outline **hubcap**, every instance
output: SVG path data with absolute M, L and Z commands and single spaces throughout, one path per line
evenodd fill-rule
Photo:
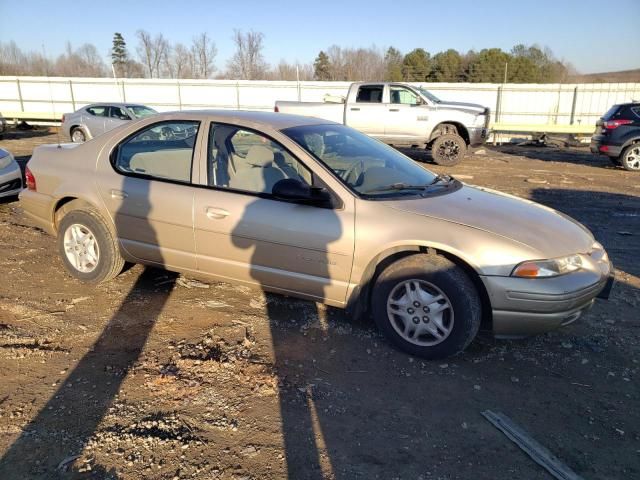
M 72 135 L 72 140 L 77 143 L 79 143 L 84 142 L 85 138 L 85 137 L 82 131 L 78 130 L 74 130 L 73 134 Z
M 625 158 L 625 162 L 630 169 L 636 170 L 640 170 L 640 146 L 630 149 Z
M 90 273 L 97 267 L 99 260 L 99 250 L 97 242 L 93 233 L 86 226 L 79 224 L 73 224 L 67 228 L 64 234 L 64 248 L 66 256 L 70 264 L 78 271 L 84 273 Z
M 454 312 L 450 301 L 443 291 L 429 282 L 423 280 L 414 279 L 399 283 L 392 289 L 387 301 L 387 314 L 393 328 L 402 338 L 418 346 L 434 346 L 445 340 L 451 333 L 454 323 Z

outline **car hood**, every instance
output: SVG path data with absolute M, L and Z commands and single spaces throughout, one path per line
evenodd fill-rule
M 586 253 L 591 251 L 594 239 L 591 233 L 583 226 L 569 217 L 557 211 L 531 201 L 488 189 L 463 185 L 463 187 L 449 194 L 419 199 L 394 200 L 385 202 L 388 207 L 410 213 L 435 218 L 477 229 L 507 238 L 536 250 L 540 253 L 541 258 L 553 258 L 578 253 Z
M 440 101 L 437 105 L 438 109 L 454 109 L 462 111 L 467 113 L 478 114 L 484 113 L 487 109 L 486 107 L 478 104 L 460 102 Z

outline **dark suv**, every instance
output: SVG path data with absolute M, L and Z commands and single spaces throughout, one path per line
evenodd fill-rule
M 596 131 L 591 141 L 591 152 L 600 154 L 607 155 L 614 164 L 621 165 L 627 170 L 640 171 L 640 102 L 634 102 L 615 105 L 596 123 Z

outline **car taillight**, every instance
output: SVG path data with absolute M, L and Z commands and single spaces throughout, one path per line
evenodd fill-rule
M 25 175 L 27 189 L 34 191 L 36 191 L 37 190 L 36 185 L 36 180 L 33 174 L 30 169 L 26 166 Z
M 629 124 L 633 122 L 632 120 L 628 120 L 625 119 L 621 120 L 607 121 L 603 122 L 603 127 L 608 130 L 612 130 L 617 128 L 620 126 Z
M 277 105 L 274 107 L 274 112 L 279 113 L 279 109 Z

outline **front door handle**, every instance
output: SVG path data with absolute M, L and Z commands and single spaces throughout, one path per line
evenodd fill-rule
M 399 112 L 399 109 L 389 109 L 390 112 Z
M 221 208 L 211 207 L 206 207 L 205 210 L 206 216 L 210 219 L 221 219 L 225 218 L 229 216 L 229 212 L 226 210 Z
M 123 199 L 128 197 L 127 193 L 123 191 L 114 189 L 111 189 L 110 192 L 112 198 L 117 199 Z
M 360 111 L 360 108 L 352 107 L 354 108 L 350 108 L 351 111 Z

